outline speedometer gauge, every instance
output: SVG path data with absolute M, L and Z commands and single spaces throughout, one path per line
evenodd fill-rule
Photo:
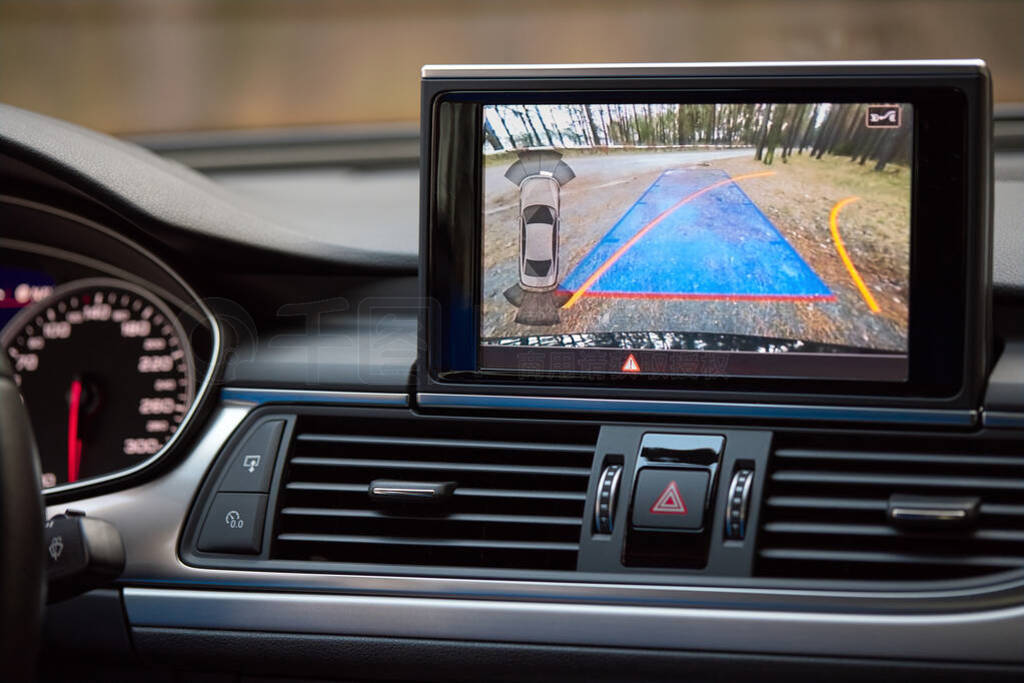
M 0 341 L 10 361 L 32 423 L 41 456 L 43 488 L 84 480 L 134 466 L 158 453 L 178 429 L 195 395 L 195 374 L 192 354 L 180 322 L 159 298 L 139 286 L 120 280 L 98 278 L 73 281 L 56 288 L 51 296 L 21 311 L 6 327 Z

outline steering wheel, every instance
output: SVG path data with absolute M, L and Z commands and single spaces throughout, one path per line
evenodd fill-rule
M 39 642 L 45 595 L 45 553 L 43 537 L 44 508 L 40 490 L 40 475 L 38 455 L 29 419 L 6 358 L 0 355 L 0 678 L 7 680 L 26 680 L 30 678 Z

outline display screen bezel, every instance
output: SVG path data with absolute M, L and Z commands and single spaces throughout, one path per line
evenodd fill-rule
M 615 86 L 620 79 L 602 79 L 601 87 L 580 88 L 579 79 L 548 79 L 543 90 L 527 80 L 463 81 L 431 95 L 429 186 L 426 190 L 425 293 L 434 304 L 426 316 L 426 371 L 429 382 L 466 385 L 499 384 L 521 387 L 612 387 L 684 395 L 747 395 L 751 392 L 821 396 L 947 399 L 959 396 L 970 382 L 970 347 L 978 338 L 968 329 L 984 285 L 979 248 L 984 242 L 976 213 L 976 182 L 970 164 L 976 153 L 970 132 L 972 83 L 976 87 L 978 77 L 963 77 L 964 87 L 952 87 L 941 79 L 902 76 L 875 80 L 845 76 L 828 79 L 779 79 L 724 78 L 713 87 L 698 79 L 663 79 L 666 88 L 637 87 L 637 78 Z M 600 103 L 905 102 L 914 106 L 914 143 L 911 230 L 909 361 L 906 382 L 734 376 L 690 374 L 658 376 L 595 372 L 582 379 L 569 374 L 532 370 L 529 374 L 481 369 L 479 359 L 480 256 L 482 220 L 482 137 L 480 121 L 482 105 L 492 103 Z

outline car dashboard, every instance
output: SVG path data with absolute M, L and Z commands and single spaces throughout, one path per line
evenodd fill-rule
M 0 127 L 0 321 L 4 351 L 16 366 L 40 445 L 48 517 L 72 510 L 113 523 L 123 538 L 127 562 L 116 582 L 48 608 L 43 651 L 79 652 L 74 665 L 53 659 L 40 668 L 54 680 L 170 672 L 310 678 L 433 680 L 665 680 L 745 677 L 852 680 L 874 675 L 920 678 L 1019 677 L 1024 668 L 1024 414 L 1024 145 L 1019 114 L 1001 110 L 995 120 L 994 352 L 983 406 L 963 411 L 800 408 L 753 400 L 724 411 L 715 405 L 572 398 L 556 401 L 463 394 L 457 400 L 417 390 L 419 296 L 414 154 L 372 166 L 374 144 L 389 151 L 416 138 L 391 132 L 370 143 L 369 163 L 339 161 L 343 171 L 258 164 L 195 171 L 175 162 L 168 146 L 152 151 L 5 106 Z M 640 477 L 652 435 L 687 454 L 721 438 L 718 484 L 703 506 L 707 531 L 673 554 L 626 532 L 628 509 L 615 505 Z M 971 525 L 925 528 L 893 522 L 899 503 L 938 494 L 967 501 Z M 357 183 L 362 191 L 315 231 L 287 214 L 318 202 L 281 179 L 305 175 L 332 203 L 335 184 Z M 658 485 L 650 508 L 671 513 L 690 493 Z M 410 492 L 446 503 L 393 498 L 407 479 L 453 484 Z

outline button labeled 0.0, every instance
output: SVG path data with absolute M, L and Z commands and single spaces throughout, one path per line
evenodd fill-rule
M 218 493 L 211 505 L 202 529 L 197 546 L 198 550 L 205 552 L 256 554 L 260 552 L 267 497 L 263 494 L 253 493 Z

